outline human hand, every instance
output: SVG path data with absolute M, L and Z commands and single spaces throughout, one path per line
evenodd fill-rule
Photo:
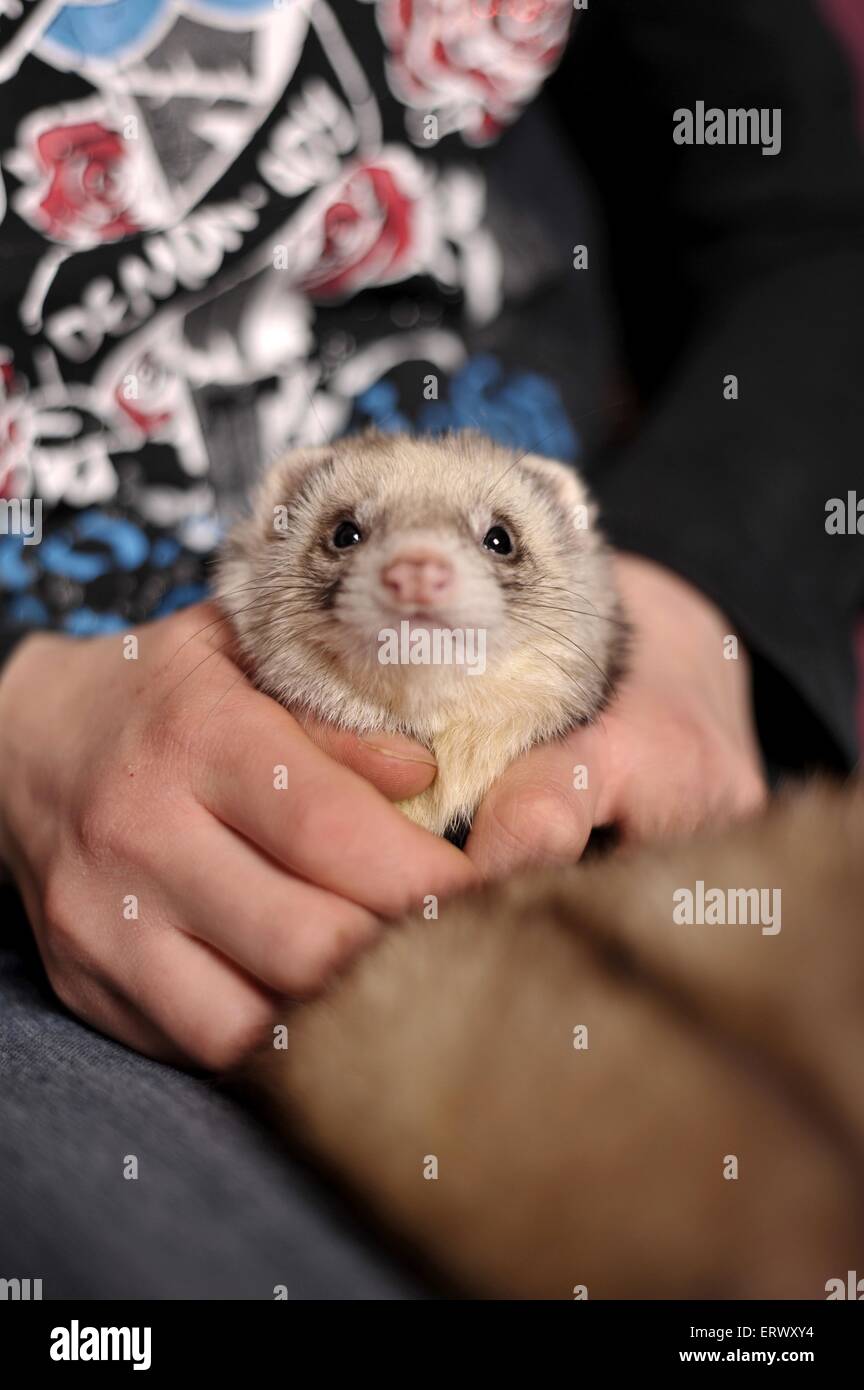
M 596 723 L 554 743 L 538 747 L 507 769 L 478 810 L 465 852 L 484 876 L 498 876 L 522 863 L 573 860 L 581 855 L 593 827 L 614 824 L 624 839 L 642 840 L 689 832 L 705 822 L 722 823 L 752 811 L 765 800 L 766 790 L 751 708 L 749 660 L 739 640 L 735 660 L 724 657 L 724 643 L 735 631 L 713 603 L 675 574 L 641 557 L 621 554 L 615 560 L 619 587 L 634 632 L 629 668 L 613 701 Z
M 151 1056 L 221 1069 L 238 1061 L 267 1027 L 276 994 L 303 997 L 315 993 L 379 928 L 376 920 L 468 884 L 475 874 L 461 852 L 417 827 L 390 803 L 421 792 L 435 777 L 430 753 L 404 739 L 376 736 L 370 741 L 313 723 L 303 727 L 277 703 L 253 689 L 233 661 L 228 628 L 213 605 L 202 605 L 134 630 L 139 656 L 125 659 L 123 634 L 82 640 L 47 634 L 32 635 L 17 648 L 0 679 L 0 855 L 18 882 L 51 984 L 70 1010 L 97 1028 Z

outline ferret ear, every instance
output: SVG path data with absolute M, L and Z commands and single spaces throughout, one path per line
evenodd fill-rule
M 300 446 L 287 451 L 274 459 L 267 469 L 259 484 L 256 499 L 255 510 L 259 511 L 263 507 L 268 508 L 277 502 L 287 503 L 298 487 L 309 474 L 332 458 L 334 453 L 334 444 Z
M 299 446 L 286 452 L 277 458 L 269 471 L 269 475 L 276 480 L 281 486 L 290 490 L 312 470 L 333 457 L 335 446 L 332 442 L 324 445 Z
M 535 474 L 554 491 L 556 501 L 571 516 L 576 530 L 587 529 L 597 520 L 597 506 L 584 484 L 580 474 L 574 467 L 535 454 L 526 454 L 521 461 L 523 466 Z

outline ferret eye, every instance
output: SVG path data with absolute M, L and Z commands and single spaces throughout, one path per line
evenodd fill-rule
M 332 536 L 332 543 L 336 549 L 345 549 L 360 544 L 363 538 L 360 530 L 356 522 L 352 520 L 344 520 L 337 525 Z
M 501 555 L 509 555 L 513 549 L 513 544 L 510 534 L 503 526 L 497 525 L 490 528 L 483 539 L 483 546 L 494 554 Z

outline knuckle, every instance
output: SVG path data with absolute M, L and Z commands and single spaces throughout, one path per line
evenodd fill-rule
M 335 795 L 331 789 L 311 784 L 298 786 L 285 806 L 281 818 L 281 832 L 286 842 L 292 845 L 298 858 L 304 859 L 310 855 L 317 857 L 321 846 L 350 845 L 358 836 L 357 805 L 351 796 Z M 299 772 L 299 765 L 295 762 L 294 766 Z
M 346 904 L 335 905 L 309 904 L 301 900 L 286 912 L 284 903 L 272 900 L 261 902 L 244 923 L 244 935 L 252 948 L 244 963 L 268 989 L 289 997 L 304 997 L 320 992 L 334 974 L 375 931 L 375 918 L 361 908 Z
M 67 912 L 55 915 L 43 922 L 44 938 L 40 943 L 41 953 L 44 969 L 53 992 L 63 1005 L 77 1017 L 92 1021 L 93 1011 L 87 1006 L 96 986 L 89 968 L 88 956 L 75 925 L 75 918 Z
M 65 1004 L 78 1013 L 75 1002 L 81 991 L 82 979 L 93 971 L 97 963 L 93 950 L 88 944 L 88 935 L 82 928 L 82 914 L 77 910 L 64 875 L 58 872 L 49 877 L 42 890 L 40 909 L 44 945 L 42 954 L 46 972 L 55 991 Z
M 250 1002 L 235 1011 L 231 1017 L 221 1017 L 218 1028 L 213 1029 L 197 1038 L 187 1050 L 198 1065 L 208 1071 L 221 1072 L 230 1071 L 243 1061 L 261 1044 L 271 1020 L 272 1010 L 263 998 L 260 1005 Z
M 190 700 L 187 691 L 176 689 L 169 692 L 153 706 L 145 727 L 144 736 L 148 748 L 157 761 L 184 764 L 196 756 L 201 746 L 203 722 L 196 701 Z
M 53 954 L 75 944 L 77 937 L 75 913 L 71 910 L 68 888 L 62 875 L 54 874 L 49 877 L 43 887 L 41 901 L 41 913 L 43 928 Z
M 244 759 L 242 755 L 246 745 L 245 736 L 250 732 L 248 692 L 238 687 L 223 698 L 225 685 L 217 685 L 215 693 L 211 695 L 203 709 L 187 709 L 184 713 L 179 731 L 182 753 L 186 760 L 191 780 L 197 783 L 203 769 L 210 765 L 221 765 L 243 775 L 249 763 L 254 763 L 254 759 Z M 263 737 L 260 744 L 262 751 L 267 745 Z
M 323 991 L 338 971 L 343 968 L 355 953 L 362 939 L 362 935 L 359 931 L 346 929 L 341 931 L 322 931 L 305 941 L 286 966 L 284 983 L 279 987 L 294 998 L 303 1000 L 313 998 Z
M 96 866 L 104 866 L 114 861 L 122 840 L 122 808 L 116 805 L 113 798 L 101 791 L 80 809 L 75 829 L 78 845 L 90 863 Z
M 77 1016 L 81 1016 L 80 997 L 81 993 L 79 979 L 75 972 L 58 963 L 49 956 L 45 961 L 45 969 L 53 992 L 66 1009 Z
M 577 809 L 568 793 L 550 785 L 533 785 L 522 788 L 513 798 L 509 812 L 497 813 L 499 822 L 508 836 L 523 845 L 541 845 L 544 855 L 565 856 L 573 851 L 582 843 L 581 826 Z

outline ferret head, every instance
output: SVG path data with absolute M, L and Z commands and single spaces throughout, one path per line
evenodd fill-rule
M 478 434 L 466 433 L 433 440 L 372 433 L 290 453 L 271 468 L 257 495 L 252 515 L 235 529 L 227 543 L 220 567 L 219 592 L 259 685 L 288 707 L 304 706 L 330 719 L 415 728 L 434 725 L 437 714 L 478 692 L 475 685 L 493 676 L 531 680 L 564 703 L 567 722 L 593 715 L 606 694 L 615 624 L 615 606 L 605 546 L 593 525 L 592 507 L 576 472 L 557 463 L 502 448 Z

